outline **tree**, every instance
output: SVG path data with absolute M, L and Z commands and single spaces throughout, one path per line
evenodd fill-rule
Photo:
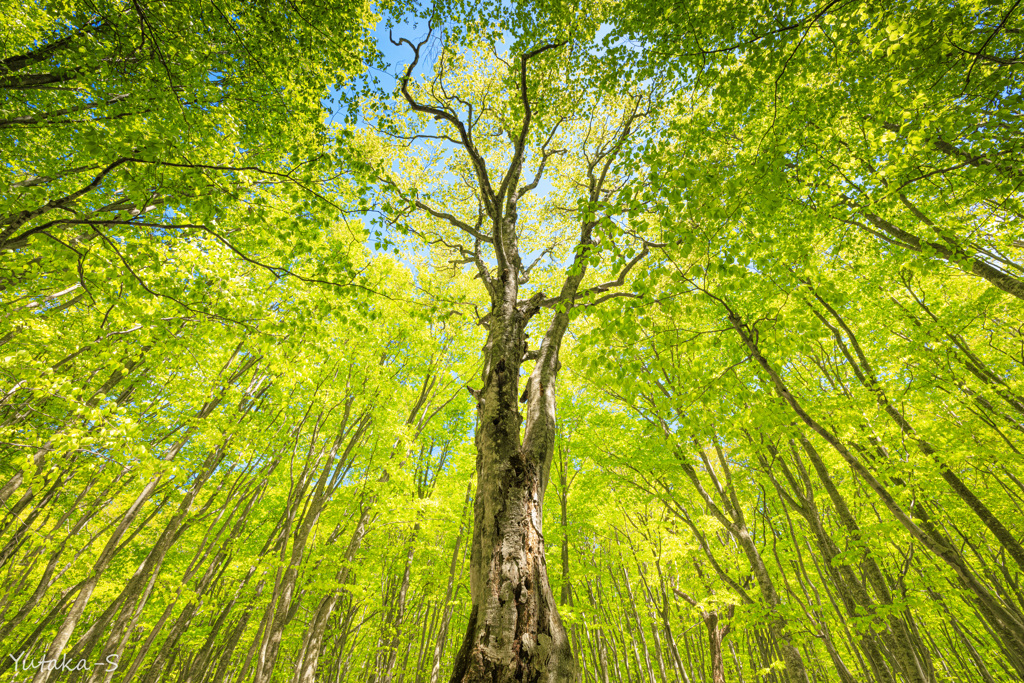
M 6 288 L 38 288 L 41 277 L 54 292 L 77 283 L 85 297 L 105 284 L 112 270 L 127 267 L 133 287 L 177 299 L 182 306 L 210 310 L 196 293 L 180 287 L 185 276 L 173 270 L 162 275 L 156 261 L 161 247 L 207 237 L 279 276 L 300 271 L 307 279 L 351 283 L 353 266 L 340 251 L 332 264 L 310 268 L 302 259 L 315 239 L 317 224 L 332 224 L 339 214 L 336 159 L 344 155 L 325 122 L 321 102 L 332 84 L 348 81 L 361 72 L 370 55 L 365 30 L 369 9 L 365 3 L 341 3 L 327 9 L 299 3 L 288 8 L 202 1 L 193 3 L 110 2 L 20 6 L 4 19 L 4 57 L 0 70 L 0 89 L 4 94 L 0 124 L 0 143 L 7 152 L 0 206 L 0 249 L 4 249 L 3 281 Z M 272 220 L 278 226 L 273 232 L 257 226 Z
M 1019 152 L 1020 72 L 1017 61 L 1021 51 L 1020 7 L 959 1 L 940 6 L 911 2 L 884 8 L 861 2 L 722 3 L 710 11 L 648 3 L 628 7 L 609 34 L 622 63 L 639 71 L 658 70 L 690 74 L 693 91 L 714 97 L 674 126 L 672 152 L 665 160 L 663 188 L 679 191 L 669 202 L 677 208 L 705 191 L 719 195 L 719 208 L 756 226 L 769 226 L 792 241 L 794 256 L 800 256 L 827 225 L 869 236 L 879 253 L 892 254 L 894 264 L 909 259 L 925 267 L 970 274 L 1015 297 L 1024 297 L 1020 243 L 1013 228 L 1021 220 L 1019 174 L 1004 162 Z M 719 150 L 708 156 L 706 140 L 721 141 Z M 640 51 L 624 46 L 640 43 Z

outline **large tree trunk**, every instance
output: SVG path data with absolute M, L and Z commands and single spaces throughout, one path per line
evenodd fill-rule
M 472 609 L 464 642 L 455 660 L 452 683 L 521 681 L 550 683 L 576 680 L 576 664 L 548 581 L 542 530 L 542 507 L 554 447 L 555 383 L 560 335 L 549 329 L 525 393 L 528 419 L 522 444 L 519 431 L 523 418 L 517 407 L 520 370 L 526 350 L 525 327 L 528 315 L 516 305 L 517 277 L 509 268 L 501 284 L 504 295 L 493 308 L 484 355 L 483 389 L 478 393 L 477 452 L 477 492 L 474 504 L 474 529 L 470 571 Z

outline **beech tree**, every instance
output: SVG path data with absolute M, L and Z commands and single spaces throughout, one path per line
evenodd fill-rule
M 452 681 L 513 680 L 550 681 L 575 679 L 576 664 L 548 579 L 543 532 L 543 502 L 555 448 L 557 387 L 562 342 L 578 309 L 631 293 L 622 289 L 634 268 L 649 254 L 650 243 L 620 215 L 622 210 L 609 198 L 640 175 L 624 168 L 639 135 L 650 135 L 653 99 L 643 90 L 609 96 L 593 90 L 570 94 L 572 75 L 554 65 L 560 54 L 573 48 L 556 42 L 538 46 L 508 61 L 466 53 L 460 46 L 443 43 L 429 80 L 415 84 L 413 77 L 431 33 L 418 44 L 404 38 L 396 43 L 409 49 L 413 56 L 397 84 L 403 102 L 413 115 L 432 117 L 438 131 L 429 133 L 414 119 L 393 139 L 442 143 L 429 148 L 462 182 L 436 190 L 425 180 L 432 158 L 411 177 L 395 178 L 382 169 L 379 180 L 392 197 L 386 219 L 451 259 L 455 268 L 468 263 L 483 286 L 488 308 L 477 320 L 486 329 L 479 388 L 466 385 L 477 406 L 476 428 L 477 476 L 470 575 L 472 604 L 467 631 L 452 673 Z M 561 195 L 538 212 L 527 201 L 542 183 L 558 182 Z M 563 266 L 544 268 L 547 256 Z M 524 249 L 540 251 L 529 263 Z M 533 362 L 527 378 L 520 384 L 525 365 Z M 531 344 L 529 331 L 535 328 L 537 340 Z

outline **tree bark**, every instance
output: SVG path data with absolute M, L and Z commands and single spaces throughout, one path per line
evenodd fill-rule
M 517 408 L 519 375 L 526 346 L 525 327 L 528 318 L 516 303 L 518 284 L 514 271 L 505 270 L 503 295 L 493 306 L 489 333 L 485 350 L 484 387 L 478 397 L 477 446 L 477 494 L 474 503 L 474 531 L 469 578 L 473 605 L 464 642 L 455 662 L 452 682 L 501 681 L 570 681 L 576 678 L 576 666 L 548 579 L 542 530 L 542 507 L 554 446 L 555 386 L 558 365 L 557 352 L 565 325 L 554 335 L 543 359 L 539 361 L 528 382 L 526 430 L 520 445 L 520 426 L 523 420 Z

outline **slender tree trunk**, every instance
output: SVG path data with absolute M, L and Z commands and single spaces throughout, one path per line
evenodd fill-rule
M 130 683 L 134 678 L 137 671 L 143 663 L 145 658 L 158 636 L 177 603 L 176 599 L 168 603 L 156 624 L 151 631 L 141 649 L 134 656 L 131 667 L 123 679 L 126 683 Z
M 789 484 L 790 490 L 799 502 L 788 495 L 773 475 L 769 474 L 779 493 L 805 520 L 810 528 L 827 574 L 827 578 L 835 588 L 844 604 L 846 617 L 853 618 L 862 613 L 872 614 L 877 610 L 865 587 L 848 565 L 836 561 L 840 554 L 839 547 L 826 531 L 817 507 L 812 485 L 794 445 L 790 445 L 800 479 L 799 483 L 774 446 L 767 444 L 767 448 L 775 458 Z M 923 683 L 928 679 L 922 678 L 919 665 L 912 656 L 908 660 L 904 641 L 897 642 L 897 635 L 891 630 L 880 634 L 880 638 L 886 643 L 888 652 L 895 653 L 893 666 L 903 671 L 908 682 Z M 866 656 L 877 679 L 883 683 L 892 683 L 892 678 L 884 660 L 875 635 L 869 628 L 859 632 L 859 646 Z M 762 457 L 762 466 L 768 468 L 768 462 Z M 889 622 L 895 626 L 898 619 L 892 618 Z M 830 654 L 835 659 L 839 653 Z
M 447 640 L 448 630 L 453 611 L 451 604 L 455 585 L 455 575 L 460 553 L 465 525 L 466 516 L 472 497 L 472 483 L 468 483 L 467 486 L 459 531 L 453 551 L 450 565 L 444 605 L 444 610 L 435 644 L 429 683 L 437 683 L 440 670 L 442 656 Z
M 149 481 L 122 517 L 119 524 L 91 569 L 90 575 L 82 586 L 75 601 L 58 630 L 46 653 L 46 658 L 56 660 L 64 649 L 77 625 L 101 576 L 113 558 L 121 539 L 155 489 L 160 480 L 159 476 Z M 47 668 L 41 667 L 33 678 L 33 683 L 45 683 L 53 676 L 53 671 Z
M 657 601 L 653 594 L 649 585 L 641 563 L 637 560 L 637 571 L 644 589 L 644 596 L 647 614 L 650 622 L 651 632 L 654 644 L 654 648 L 659 668 L 660 678 L 663 682 L 667 682 L 668 678 L 664 661 L 663 648 L 659 631 L 658 621 L 655 615 L 657 608 Z
M 719 616 L 717 612 L 712 611 L 703 616 L 708 635 L 709 648 L 711 664 L 712 679 L 713 683 L 725 683 L 724 664 L 722 648 L 723 639 L 728 629 L 719 627 Z
M 226 556 L 220 555 L 210 564 L 195 591 L 196 600 L 189 600 L 184 607 L 172 626 L 157 655 L 150 664 L 147 672 L 143 679 L 143 683 L 153 683 L 163 676 L 170 665 L 169 662 L 174 660 L 173 653 L 177 652 L 176 646 L 179 640 L 189 626 L 197 610 L 201 604 L 203 594 L 214 579 L 225 569 L 227 565 L 221 566 Z M 189 666 L 183 662 L 183 669 L 186 673 Z M 165 660 L 168 664 L 164 665 Z
M 410 581 L 416 541 L 420 527 L 419 523 L 416 523 L 411 537 L 406 547 L 406 556 L 404 564 L 402 580 L 395 603 L 389 627 L 394 630 L 394 634 L 388 646 L 388 650 L 386 658 L 387 663 L 381 679 L 382 683 L 390 683 L 397 660 L 398 647 L 401 642 L 401 630 L 406 610 L 406 603 Z
M 644 663 L 646 666 L 647 677 L 650 683 L 655 683 L 654 677 L 654 673 L 650 658 L 650 654 L 641 617 L 637 608 L 636 603 L 635 596 L 630 583 L 627 568 L 620 555 L 621 569 L 629 601 L 632 616 L 635 623 L 634 648 L 637 637 L 639 638 L 644 656 Z M 627 614 L 627 625 L 629 628 L 629 618 Z
M 794 643 L 787 621 L 782 615 L 783 604 L 774 582 L 748 529 L 742 507 L 739 503 L 734 489 L 730 470 L 719 445 L 715 441 L 715 447 L 725 480 L 725 488 L 719 481 L 709 458 L 702 447 L 695 443 L 696 449 L 713 484 L 722 507 L 717 504 L 702 484 L 695 469 L 685 458 L 681 452 L 677 452 L 677 457 L 682 468 L 711 513 L 736 541 L 746 557 L 752 572 L 758 584 L 763 599 L 773 613 L 767 627 L 779 646 L 791 683 L 808 683 L 807 672 L 801 655 Z M 696 534 L 697 530 L 687 516 L 686 520 Z M 705 553 L 711 554 L 705 543 Z M 715 570 L 724 575 L 717 565 Z
M 901 432 L 916 442 L 921 452 L 933 459 L 937 464 L 942 477 L 958 496 L 981 521 L 1014 560 L 1020 570 L 1024 571 L 1024 548 L 1006 527 L 963 481 L 960 477 L 949 468 L 932 445 L 918 435 L 903 413 L 889 401 L 854 333 L 837 311 L 815 292 L 815 297 L 828 312 L 846 335 L 853 353 L 849 351 L 839 330 L 830 323 L 828 318 L 812 309 L 819 319 L 832 331 L 834 339 L 862 385 L 874 393 L 878 403 Z
M 49 558 L 47 565 L 34 591 L 14 616 L 7 620 L 0 628 L 0 644 L 26 616 L 41 602 L 47 591 L 57 580 L 53 575 L 59 560 L 69 539 L 78 534 L 92 518 L 100 512 L 100 505 L 89 505 Z M 4 672 L 4 665 L 0 663 L 0 673 Z M 78 503 L 84 496 L 84 493 L 74 502 Z M 102 494 L 96 500 L 102 500 Z
M 232 662 L 234 652 L 243 635 L 251 617 L 252 611 L 251 603 L 250 603 L 230 634 L 226 644 L 221 653 L 219 662 L 215 673 L 212 679 L 214 681 L 225 681 L 228 670 Z M 260 581 L 255 590 L 253 601 L 259 598 L 265 585 L 263 581 Z

